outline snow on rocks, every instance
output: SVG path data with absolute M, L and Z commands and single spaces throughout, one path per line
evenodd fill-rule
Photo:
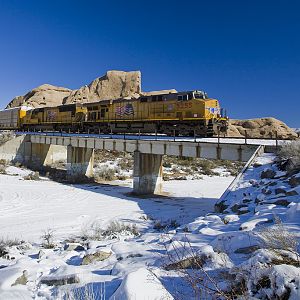
M 170 300 L 174 299 L 172 295 L 167 291 L 160 281 L 153 272 L 151 272 L 145 268 L 142 268 L 130 273 L 125 277 L 117 291 L 108 299 L 113 300 L 146 299 L 157 300 L 165 299 L 166 300 Z
M 110 252 L 100 251 L 98 251 L 92 254 L 88 254 L 84 256 L 82 261 L 81 264 L 82 265 L 87 265 L 96 262 L 105 260 L 110 257 L 112 253 Z

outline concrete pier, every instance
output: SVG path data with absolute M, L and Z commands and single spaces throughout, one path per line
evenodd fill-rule
M 72 181 L 76 182 L 83 181 L 90 177 L 93 177 L 94 151 L 93 149 L 68 146 L 67 149 L 67 178 Z
M 38 144 L 34 144 L 30 142 L 25 142 L 25 155 L 24 157 L 26 166 L 27 165 L 33 167 L 37 169 L 41 167 L 52 163 L 52 157 L 51 153 L 53 149 L 54 148 L 50 147 L 52 145 Z
M 157 194 L 161 193 L 162 185 L 162 155 L 156 154 L 148 154 L 142 153 L 138 151 L 134 151 L 134 159 L 133 182 L 133 193 L 137 195 L 150 194 Z

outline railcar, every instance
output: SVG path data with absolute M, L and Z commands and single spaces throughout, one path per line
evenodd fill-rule
M 26 114 L 29 109 L 28 107 L 23 106 L 21 107 L 11 108 L 0 111 L 0 130 L 18 130 L 21 126 L 22 121 Z

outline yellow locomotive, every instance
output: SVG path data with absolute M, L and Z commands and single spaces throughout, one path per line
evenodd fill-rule
M 37 108 L 27 111 L 19 122 L 20 129 L 29 130 L 48 130 L 72 132 L 101 133 L 155 133 L 171 135 L 198 136 L 211 136 L 219 131 L 223 133 L 227 131 L 228 119 L 224 110 L 220 108 L 218 100 L 209 98 L 205 92 L 199 91 L 190 91 L 174 93 L 145 95 L 135 99 L 126 99 L 106 100 L 90 103 L 79 103 L 50 107 Z

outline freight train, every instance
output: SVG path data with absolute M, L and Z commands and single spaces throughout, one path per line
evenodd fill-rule
M 219 132 L 226 133 L 228 125 L 228 118 L 224 109 L 220 107 L 218 100 L 209 98 L 205 92 L 197 91 L 192 91 L 173 93 L 145 95 L 135 99 L 127 99 L 105 100 L 89 103 L 78 103 L 62 105 L 54 107 L 45 107 L 30 109 L 24 106 L 0 111 L 0 130 L 3 129 L 33 131 L 51 131 L 91 133 L 154 133 L 170 135 L 197 136 L 212 136 Z

